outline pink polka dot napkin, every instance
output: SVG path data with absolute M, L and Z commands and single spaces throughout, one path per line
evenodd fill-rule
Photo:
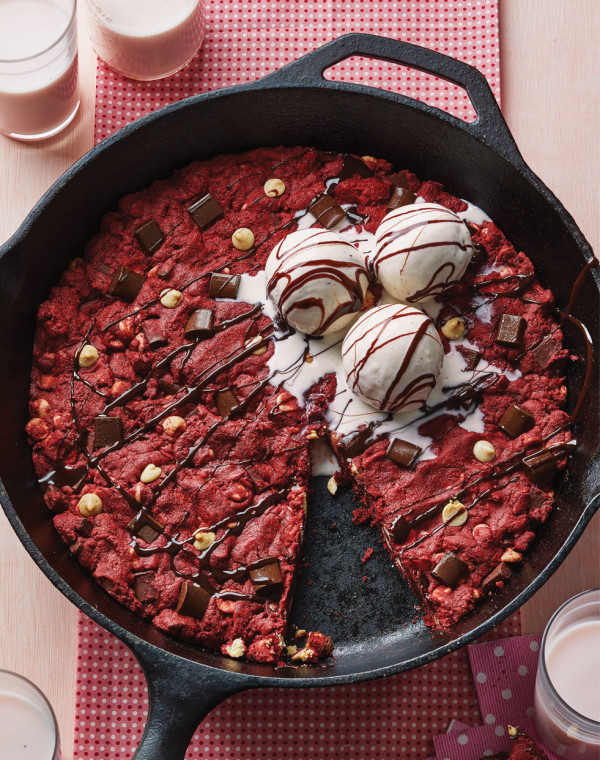
M 279 0 L 270 3 L 253 0 L 207 0 L 207 36 L 202 49 L 187 68 L 167 79 L 152 83 L 134 82 L 116 74 L 99 61 L 97 72 L 95 140 L 99 141 L 140 116 L 187 96 L 259 78 L 346 32 L 366 32 L 408 41 L 444 52 L 478 67 L 488 79 L 497 98 L 500 92 L 497 0 L 356 0 L 350 3 L 339 0 Z M 215 760 L 331 760 L 355 758 L 362 760 L 423 760 L 433 751 L 432 736 L 446 729 L 452 718 L 479 722 L 476 694 L 464 650 L 423 668 L 374 682 L 330 689 L 252 691 L 232 697 L 212 712 L 195 734 L 186 758 L 209 758 Z M 79 623 L 79 648 L 76 715 L 86 716 L 75 724 L 74 760 L 109 760 L 130 758 L 140 738 L 147 711 L 147 693 L 141 670 L 128 650 L 115 638 L 82 616 Z M 474 113 L 465 92 L 447 82 L 383 62 L 356 58 L 334 66 L 326 76 L 400 91 L 469 120 Z M 520 632 L 516 615 L 492 635 L 514 635 Z
M 511 743 L 507 730 L 508 725 L 518 726 L 525 731 L 539 744 L 543 747 L 532 718 L 534 714 L 533 700 L 541 635 L 532 635 L 510 638 L 473 645 L 468 648 L 471 667 L 477 693 L 483 725 L 472 728 L 459 729 L 433 738 L 438 760 L 476 760 L 510 749 Z M 557 760 L 554 755 L 546 750 L 550 760 Z

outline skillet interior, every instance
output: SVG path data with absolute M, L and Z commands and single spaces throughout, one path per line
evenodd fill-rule
M 382 550 L 367 571 L 379 579 L 363 585 L 360 544 L 380 546 L 375 537 L 350 526 L 350 499 L 329 503 L 326 490 L 318 482 L 310 518 L 328 524 L 332 508 L 344 514 L 336 534 L 325 534 L 314 543 L 311 530 L 306 531 L 314 585 L 310 594 L 299 589 L 295 613 L 334 635 L 338 653 L 335 663 L 326 669 L 280 670 L 249 663 L 238 663 L 166 636 L 112 600 L 70 556 L 55 531 L 37 485 L 24 432 L 36 310 L 71 259 L 77 256 L 98 228 L 101 217 L 121 196 L 144 186 L 192 160 L 267 145 L 313 145 L 324 149 L 387 157 L 399 168 L 411 168 L 421 179 L 441 180 L 451 192 L 483 207 L 516 246 L 524 249 L 534 262 L 540 282 L 554 291 L 558 304 L 566 305 L 572 285 L 585 261 L 586 244 L 560 205 L 543 198 L 525 172 L 449 121 L 438 118 L 434 110 L 415 109 L 396 96 L 380 93 L 377 98 L 358 87 L 331 88 L 307 87 L 272 89 L 260 84 L 190 99 L 125 131 L 119 139 L 106 141 L 31 215 L 23 229 L 0 252 L 0 419 L 0 467 L 4 485 L 18 516 L 6 510 L 34 558 L 36 547 L 58 576 L 76 593 L 67 593 L 89 613 L 103 615 L 134 636 L 195 662 L 253 676 L 327 682 L 372 677 L 415 666 L 480 635 L 484 630 L 524 602 L 537 578 L 536 587 L 558 566 L 574 539 L 594 510 L 585 506 L 598 490 L 599 460 L 592 461 L 598 430 L 598 396 L 591 391 L 575 434 L 583 447 L 557 488 L 557 509 L 522 567 L 505 590 L 446 633 L 430 631 L 421 622 L 406 624 L 412 617 L 412 597 Z M 598 334 L 597 284 L 589 274 L 572 313 L 584 321 L 593 336 Z M 582 378 L 576 366 L 570 370 L 568 385 L 574 398 Z M 574 352 L 581 353 L 581 340 L 568 332 L 567 339 Z M 349 608 L 357 612 L 331 620 L 330 610 L 345 613 Z M 591 387 L 599 385 L 597 364 Z M 102 619 L 117 634 L 124 632 Z

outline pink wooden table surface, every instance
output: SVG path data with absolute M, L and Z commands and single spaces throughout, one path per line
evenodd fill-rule
M 600 166 L 600 68 L 597 62 L 597 50 L 600 44 L 600 4 L 593 0 L 500 0 L 500 25 L 503 110 L 525 159 L 565 204 L 597 252 L 600 248 L 600 234 L 598 209 Z M 47 693 L 57 712 L 63 741 L 63 760 L 72 759 L 71 737 L 73 728 L 76 639 L 76 611 L 37 569 L 0 513 L 0 668 L 15 669 L 33 680 Z M 80 43 L 80 72 L 83 96 L 82 106 L 73 126 L 63 134 L 41 145 L 21 145 L 0 136 L 0 242 L 13 233 L 42 192 L 70 165 L 93 145 L 93 111 L 95 59 L 82 29 Z M 523 633 L 541 631 L 552 612 L 562 601 L 582 589 L 600 585 L 600 515 L 596 516 L 569 558 L 536 596 L 522 610 Z

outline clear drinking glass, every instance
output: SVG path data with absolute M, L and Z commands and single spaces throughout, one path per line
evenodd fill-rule
M 600 760 L 600 723 L 597 715 L 586 714 L 599 711 L 600 699 L 600 589 L 593 589 L 575 596 L 560 607 L 549 622 L 543 636 L 535 688 L 535 723 L 548 750 L 569 760 Z
M 0 131 L 10 137 L 22 140 L 40 140 L 57 134 L 71 122 L 79 107 L 76 12 L 76 0 L 0 0 Z
M 59 731 L 54 711 L 43 693 L 31 682 L 18 674 L 0 669 L 0 757 L 12 760 L 60 760 Z
M 149 81 L 166 77 L 176 72 L 188 63 L 202 45 L 205 34 L 205 16 L 203 0 L 86 0 L 88 21 L 93 47 L 99 57 L 118 73 L 136 80 Z

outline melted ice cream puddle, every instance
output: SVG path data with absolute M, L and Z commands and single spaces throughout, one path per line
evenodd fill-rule
M 429 415 L 419 410 L 390 415 L 376 410 L 352 394 L 347 387 L 341 357 L 341 344 L 347 330 L 315 338 L 296 332 L 287 337 L 275 332 L 274 352 L 267 364 L 275 384 L 280 384 L 304 406 L 306 393 L 323 377 L 334 374 L 336 379 L 336 392 L 325 417 L 329 430 L 342 437 L 354 433 L 363 426 L 373 425 L 373 437 L 382 435 L 397 436 L 422 448 L 419 461 L 435 458 L 433 439 L 418 432 L 419 426 L 442 414 L 465 417 L 459 424 L 465 431 L 484 433 L 484 418 L 478 404 L 471 410 L 441 409 Z M 443 389 L 471 382 L 487 373 L 504 374 L 511 381 L 521 376 L 519 371 L 503 370 L 482 360 L 475 371 L 467 370 L 466 361 L 457 348 L 461 346 L 476 349 L 468 340 L 452 341 L 449 353 L 445 355 L 439 378 L 426 403 L 431 407 L 443 402 L 448 398 L 449 393 Z M 242 274 L 237 299 L 252 304 L 261 303 L 263 314 L 273 321 L 277 310 L 266 295 L 266 274 L 262 271 L 254 275 Z M 350 225 L 344 221 L 332 228 L 366 255 L 370 252 L 374 236 L 361 226 Z M 313 447 L 313 475 L 331 475 L 338 469 L 335 458 L 327 445 L 323 443 Z M 467 221 L 479 224 L 490 219 L 481 209 L 465 201 L 469 207 L 458 215 Z M 307 212 L 299 212 L 297 229 L 307 229 L 316 223 L 315 217 Z M 435 321 L 442 305 L 434 300 L 419 305 Z M 486 323 L 490 321 L 484 306 L 477 310 L 477 317 Z M 398 302 L 384 291 L 380 304 Z M 306 353 L 312 357 L 312 361 L 305 361 Z M 417 202 L 424 202 L 423 198 L 417 198 Z

